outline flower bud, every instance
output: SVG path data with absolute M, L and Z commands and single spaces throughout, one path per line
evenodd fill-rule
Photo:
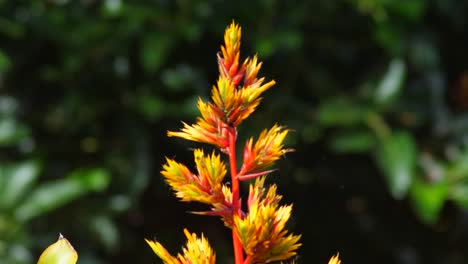
M 67 239 L 60 234 L 58 241 L 48 247 L 41 255 L 39 259 L 37 264 L 76 264 L 78 257 L 77 253 Z

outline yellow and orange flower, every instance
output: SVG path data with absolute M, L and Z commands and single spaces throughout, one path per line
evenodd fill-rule
M 198 238 L 195 233 L 191 233 L 186 229 L 183 230 L 188 240 L 186 246 L 182 249 L 183 254 L 179 253 L 176 258 L 173 256 L 158 242 L 145 239 L 145 240 L 157 255 L 162 259 L 164 264 L 188 264 L 192 263 L 207 264 L 216 264 L 216 256 L 207 239 L 206 239 L 202 233 L 201 238 Z
M 221 119 L 219 115 L 219 111 L 211 104 L 207 104 L 200 98 L 197 105 L 200 112 L 202 116 L 197 118 L 197 122 L 193 125 L 189 125 L 182 121 L 183 127 L 180 132 L 168 131 L 167 134 L 170 137 L 180 137 L 188 140 L 210 144 L 211 144 L 223 150 L 228 146 L 228 126 Z
M 166 158 L 166 162 L 161 173 L 165 178 L 166 181 L 172 188 L 176 192 L 176 196 L 185 202 L 194 201 L 212 205 L 218 203 L 223 203 L 225 201 L 222 182 L 226 174 L 226 165 L 221 161 L 220 156 L 213 153 L 210 155 L 205 155 L 201 149 L 195 149 L 194 151 L 195 161 L 198 173 L 198 175 L 193 174 L 186 166 L 173 160 Z
M 242 175 L 255 171 L 259 171 L 271 166 L 277 160 L 286 153 L 293 151 L 293 149 L 284 148 L 283 144 L 284 140 L 288 133 L 288 130 L 281 126 L 275 125 L 270 129 L 262 131 L 257 141 L 253 145 L 253 138 L 250 138 L 246 143 L 244 150 L 243 164 L 240 173 Z
M 231 79 L 236 87 L 244 76 L 245 64 L 239 69 L 240 46 L 241 44 L 241 27 L 233 22 L 228 27 L 225 31 L 224 38 L 224 46 L 221 46 L 221 54 L 218 53 L 218 64 L 220 75 L 223 77 Z
M 282 196 L 276 195 L 276 187 L 274 184 L 265 191 L 264 184 L 264 176 L 257 179 L 254 185 L 250 187 L 248 214 L 244 217 L 234 215 L 234 224 L 233 228 L 237 234 L 247 255 L 252 261 L 252 263 L 266 263 L 274 261 L 279 261 L 288 259 L 296 255 L 296 250 L 302 245 L 299 243 L 300 235 L 289 234 L 285 227 L 286 223 L 291 216 L 292 205 L 282 206 L 278 206 Z
M 218 54 L 218 62 L 220 74 L 217 84 L 213 86 L 211 94 L 212 102 L 208 103 L 199 99 L 198 106 L 201 116 L 197 120 L 196 124 L 190 125 L 183 123 L 183 129 L 179 132 L 168 131 L 168 136 L 175 136 L 190 140 L 214 145 L 224 151 L 228 145 L 228 138 L 229 132 L 234 133 L 236 127 L 251 114 L 255 111 L 261 100 L 261 94 L 270 88 L 275 84 L 274 80 L 264 83 L 265 77 L 256 77 L 262 65 L 256 57 L 252 58 L 246 58 L 241 67 L 239 66 L 241 31 L 240 27 L 233 22 L 226 30 L 224 38 L 225 42 L 224 46 L 221 46 L 221 54 Z
M 168 158 L 161 172 L 167 182 L 183 202 L 196 201 L 211 205 L 211 211 L 194 213 L 220 216 L 226 226 L 233 229 L 233 235 L 236 261 L 240 263 L 265 263 L 286 260 L 296 255 L 301 235 L 290 234 L 284 227 L 291 215 L 292 205 L 281 206 L 279 203 L 282 197 L 276 193 L 276 185 L 264 187 L 265 175 L 271 171 L 264 171 L 283 155 L 293 150 L 284 148 L 283 143 L 288 133 L 287 129 L 278 125 L 262 132 L 256 141 L 252 137 L 247 141 L 244 148 L 243 165 L 238 173 L 236 166 L 236 146 L 237 127 L 256 110 L 261 101 L 261 95 L 275 84 L 274 79 L 265 83 L 265 78 L 258 76 L 262 64 L 257 57 L 247 58 L 240 65 L 241 28 L 233 22 L 225 31 L 224 43 L 221 47 L 221 52 L 217 54 L 219 71 L 219 77 L 211 92 L 211 102 L 206 102 L 199 98 L 197 106 L 201 115 L 197 118 L 196 123 L 191 125 L 184 123 L 180 132 L 168 131 L 168 135 L 213 145 L 229 155 L 232 178 L 232 189 L 223 183 L 227 170 L 219 155 L 205 155 L 201 149 L 195 149 L 194 154 L 197 173 L 193 173 L 184 165 Z M 147 240 L 148 244 L 165 263 L 173 264 L 192 263 L 215 263 L 215 255 L 204 237 L 199 238 L 185 230 L 188 242 L 181 255 L 173 256 L 159 243 Z M 250 186 L 247 204 L 249 210 L 245 213 L 241 211 L 238 180 L 257 178 L 254 184 Z M 244 262 L 242 248 L 247 256 Z

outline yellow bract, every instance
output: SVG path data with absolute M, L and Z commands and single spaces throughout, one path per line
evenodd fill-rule
M 192 201 L 200 202 L 212 205 L 212 204 L 224 202 L 224 195 L 222 189 L 222 182 L 226 174 L 226 166 L 221 160 L 219 155 L 213 154 L 205 156 L 202 149 L 197 149 L 194 151 L 195 161 L 197 167 L 198 175 L 193 174 L 186 166 L 171 159 L 166 159 L 167 163 L 163 167 L 161 174 L 165 177 L 166 181 L 172 188 L 176 192 L 176 196 L 182 200 L 187 202 Z
M 285 225 L 291 214 L 292 206 L 279 206 L 280 196 L 276 194 L 276 186 L 273 185 L 266 190 L 263 186 L 264 182 L 264 177 L 257 179 L 254 186 L 251 185 L 248 203 L 249 211 L 247 215 L 242 218 L 236 215 L 234 217 L 234 229 L 239 237 L 247 255 L 251 257 L 254 263 L 266 263 L 274 261 L 286 260 L 297 254 L 296 251 L 301 245 L 299 242 L 300 235 L 292 235 L 285 229 Z
M 221 50 L 223 58 L 223 64 L 220 64 L 220 75 L 225 77 L 229 76 L 233 77 L 237 74 L 238 70 L 239 60 L 240 54 L 239 50 L 240 50 L 241 31 L 241 27 L 233 22 L 225 31 L 224 39 L 225 45 L 221 46 Z
M 37 263 L 38 264 L 75 264 L 78 259 L 78 255 L 70 243 L 60 233 L 59 239 L 53 244 L 48 247 L 41 255 Z
M 145 240 L 150 246 L 157 255 L 162 259 L 164 264 L 186 264 L 190 263 L 205 264 L 216 264 L 216 256 L 214 252 L 209 244 L 208 240 L 202 234 L 200 239 L 195 233 L 190 233 L 187 229 L 183 229 L 188 241 L 186 245 L 182 250 L 182 254 L 180 253 L 175 257 L 170 254 L 159 242 L 149 240 Z
M 202 181 L 207 181 L 205 182 L 201 182 L 205 185 L 210 186 L 213 188 L 219 188 L 226 174 L 226 168 L 225 163 L 221 161 L 220 156 L 215 154 L 214 152 L 210 155 L 205 156 L 203 150 L 199 149 L 195 149 L 194 152 L 195 161 L 198 172 L 198 174 Z
M 243 165 L 241 171 L 242 174 L 245 174 L 254 171 L 262 170 L 273 165 L 273 163 L 286 153 L 293 151 L 293 149 L 285 149 L 283 145 L 284 140 L 288 134 L 288 130 L 281 126 L 274 125 L 271 129 L 262 131 L 254 146 L 252 137 L 247 142 L 245 146 L 244 153 Z
M 211 144 L 221 149 L 227 148 L 228 143 L 227 134 L 225 128 L 226 126 L 221 119 L 219 112 L 212 104 L 205 103 L 203 100 L 199 99 L 198 102 L 198 108 L 201 114 L 201 117 L 198 117 L 196 124 L 192 125 L 187 124 L 183 122 L 183 127 L 180 132 L 168 131 L 167 134 L 170 137 L 180 137 L 189 140 L 204 143 Z
M 340 264 L 341 262 L 341 260 L 339 258 L 339 254 L 336 255 L 331 257 L 328 263 L 329 264 Z

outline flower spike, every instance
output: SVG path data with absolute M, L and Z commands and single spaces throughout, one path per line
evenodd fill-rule
M 238 171 L 236 146 L 237 136 L 237 127 L 256 110 L 261 101 L 263 92 L 275 85 L 275 80 L 265 81 L 265 77 L 259 76 L 262 63 L 256 55 L 240 61 L 241 27 L 233 22 L 227 28 L 224 35 L 224 43 L 217 55 L 219 74 L 218 80 L 211 90 L 211 100 L 206 102 L 199 98 L 197 105 L 200 115 L 194 124 L 183 123 L 183 128 L 179 131 L 167 131 L 168 137 L 179 137 L 184 139 L 213 145 L 229 157 L 230 184 L 223 182 L 228 169 L 217 154 L 205 155 L 201 148 L 193 151 L 197 171 L 193 172 L 184 165 L 167 158 L 161 173 L 178 198 L 185 202 L 195 201 L 210 205 L 210 210 L 192 213 L 202 215 L 219 216 L 226 227 L 232 229 L 234 259 L 236 264 L 268 263 L 274 261 L 282 261 L 293 257 L 300 246 L 300 235 L 289 234 L 284 226 L 291 215 L 292 205 L 280 206 L 281 196 L 276 193 L 276 185 L 264 187 L 266 175 L 275 169 L 266 170 L 277 160 L 292 149 L 284 148 L 283 142 L 290 130 L 275 124 L 271 129 L 263 131 L 255 142 L 251 137 L 244 146 L 243 164 Z M 181 255 L 172 256 L 159 242 L 146 241 L 165 264 L 210 264 L 215 262 L 214 254 L 203 236 L 199 239 L 185 230 L 188 242 Z M 255 184 L 251 184 L 247 201 L 247 211 L 242 210 L 243 205 L 240 193 L 240 181 L 255 179 Z

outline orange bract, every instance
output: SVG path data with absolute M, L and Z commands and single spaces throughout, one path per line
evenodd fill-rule
M 239 237 L 247 255 L 250 256 L 254 263 L 266 263 L 274 261 L 286 260 L 296 255 L 296 250 L 302 245 L 298 242 L 301 236 L 299 235 L 288 234 L 285 225 L 291 214 L 292 206 L 278 206 L 282 196 L 276 195 L 276 185 L 271 185 L 267 191 L 264 187 L 264 176 L 257 179 L 254 186 L 250 186 L 250 191 L 248 205 L 249 209 L 248 213 L 244 218 L 234 215 L 234 229 Z
M 262 170 L 270 166 L 277 160 L 282 156 L 287 153 L 293 151 L 292 149 L 285 149 L 283 145 L 284 140 L 288 133 L 288 130 L 283 127 L 275 125 L 269 130 L 263 130 L 254 145 L 253 142 L 253 138 L 250 138 L 247 142 L 244 149 L 244 157 L 243 164 L 241 170 L 241 174 L 245 174 L 254 171 Z
M 167 163 L 163 167 L 161 174 L 165 177 L 166 181 L 176 192 L 176 196 L 185 202 L 194 201 L 210 204 L 223 203 L 225 199 L 222 189 L 222 182 L 226 174 L 226 169 L 225 165 L 221 160 L 219 156 L 214 154 L 205 156 L 202 150 L 196 149 L 194 152 L 195 160 L 196 166 L 197 164 L 198 175 L 193 174 L 185 165 L 176 162 L 170 159 L 166 159 Z

